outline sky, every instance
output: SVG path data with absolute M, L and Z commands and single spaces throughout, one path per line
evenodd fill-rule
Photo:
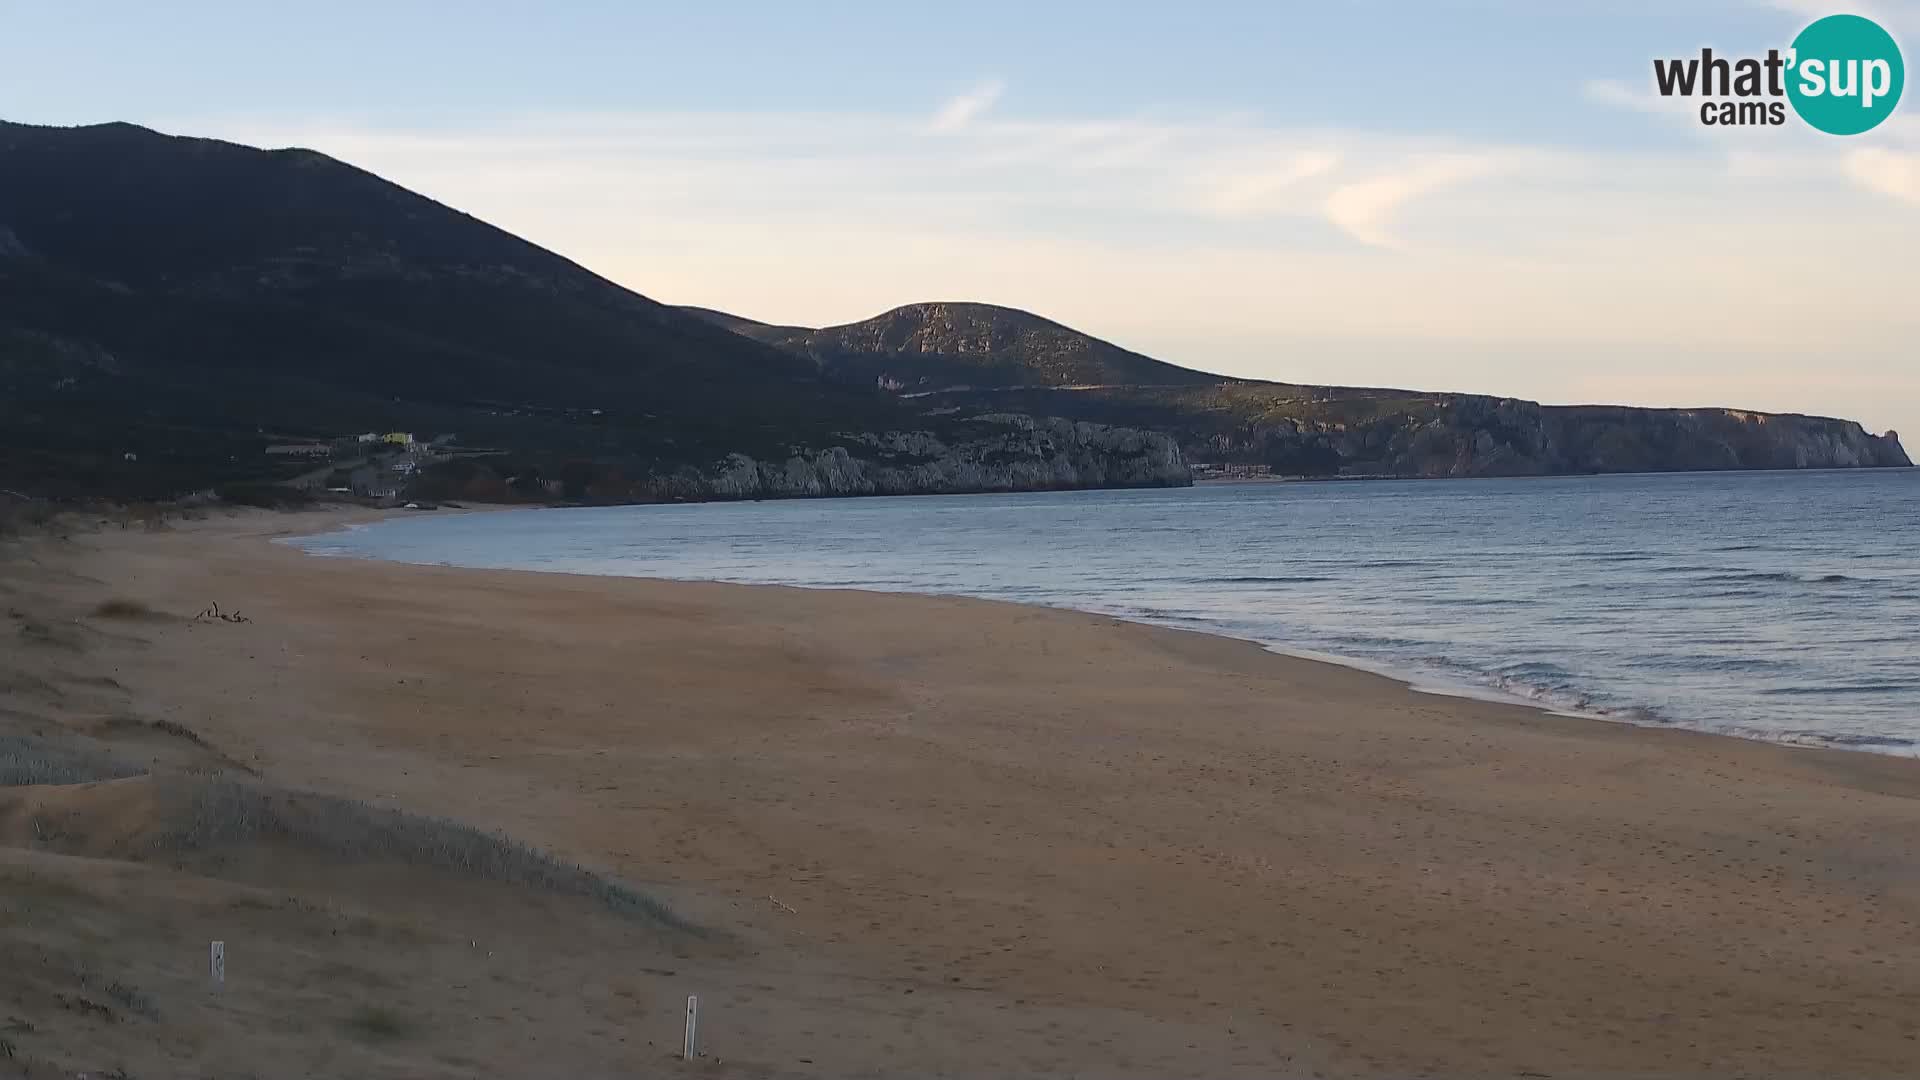
M 336 1 L 313 5 L 0 0 L 0 119 L 56 125 L 126 120 L 170 132 L 324 151 L 528 238 L 646 295 L 792 325 L 832 325 L 925 300 L 979 300 L 1027 309 L 1164 360 L 1241 377 L 1489 393 L 1559 403 L 1718 405 L 1843 416 L 1920 435 L 1920 91 L 1873 133 L 1838 139 L 1800 126 L 1713 130 L 1652 94 L 1652 59 L 1784 48 L 1812 18 L 1847 10 L 1877 19 L 1916 58 L 1920 0 L 1832 6 L 1799 0 L 1122 3 L 708 3 Z

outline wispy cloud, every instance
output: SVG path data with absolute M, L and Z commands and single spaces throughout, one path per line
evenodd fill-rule
M 1849 152 L 1844 159 L 1843 167 L 1848 177 L 1864 188 L 1911 204 L 1920 205 L 1920 154 L 1896 151 L 1879 147 L 1870 147 Z
M 1448 155 L 1413 161 L 1405 168 L 1340 185 L 1327 196 L 1322 210 L 1329 221 L 1363 243 L 1380 247 L 1395 247 L 1399 243 L 1388 228 L 1401 208 L 1413 199 L 1436 190 L 1491 175 L 1501 166 L 1498 158 L 1490 155 Z
M 1201 179 L 1200 204 L 1225 217 L 1246 217 L 1286 211 L 1299 204 L 1299 191 L 1305 183 L 1332 174 L 1342 162 L 1341 153 L 1330 149 L 1306 149 L 1258 155 L 1250 160 L 1234 162 Z
M 973 88 L 946 101 L 936 112 L 929 125 L 930 130 L 937 132 L 952 132 L 964 129 L 986 113 L 998 102 L 1006 89 L 1003 81 L 995 79 L 984 82 Z

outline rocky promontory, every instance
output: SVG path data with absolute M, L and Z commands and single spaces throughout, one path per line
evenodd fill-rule
M 422 497 L 494 500 L 557 498 L 593 502 L 638 502 L 988 492 L 1186 486 L 1192 479 L 1176 441 L 1162 434 L 1089 423 L 1000 413 L 957 423 L 944 436 L 925 431 L 845 434 L 837 444 L 818 449 L 792 448 L 785 456 L 759 458 L 735 451 L 707 465 L 654 469 L 569 463 L 557 469 L 458 462 L 436 470 L 415 486 Z
M 1433 477 L 1679 471 L 1899 467 L 1912 465 L 1895 432 L 1875 437 L 1852 420 L 1727 409 L 1654 409 L 1617 406 L 1544 406 L 1530 401 L 1452 395 L 1366 417 L 1278 417 L 1196 440 L 1186 450 L 1195 458 L 1297 463 L 1305 473 Z

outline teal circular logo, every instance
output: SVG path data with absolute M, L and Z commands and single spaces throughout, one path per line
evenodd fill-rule
M 1887 31 L 1873 21 L 1857 15 L 1845 14 L 1823 17 L 1802 30 L 1792 44 L 1787 94 L 1795 111 L 1812 127 L 1833 135 L 1858 135 L 1877 126 L 1893 112 L 1904 88 L 1904 64 L 1898 45 Z

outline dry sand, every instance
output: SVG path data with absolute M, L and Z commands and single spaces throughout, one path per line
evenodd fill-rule
M 1920 763 L 1561 718 L 1522 708 L 1420 694 L 1389 680 L 1225 640 L 1062 611 L 956 599 L 427 568 L 309 557 L 265 538 L 323 529 L 340 517 L 252 515 L 11 546 L 0 559 L 0 603 L 43 628 L 31 642 L 6 625 L 0 717 L 75 730 L 126 714 L 192 729 L 216 753 L 277 782 L 495 827 L 646 887 L 716 935 L 687 941 L 504 889 L 343 873 L 287 883 L 416 927 L 415 937 L 329 938 L 344 972 L 358 963 L 411 1020 L 371 1043 L 344 1021 L 355 980 L 325 981 L 317 952 L 276 960 L 307 974 L 257 1051 L 316 1075 L 641 1075 L 673 1071 L 684 994 L 703 994 L 711 1061 L 687 1068 L 724 1075 L 1435 1076 L 1913 1076 L 1920 1066 Z M 6 880 L 84 891 L 96 929 L 164 982 L 177 955 L 203 967 L 208 918 L 168 917 L 152 928 L 124 912 L 236 886 L 163 868 L 20 851 L 0 865 Z M 187 1010 L 204 1033 L 155 1058 L 153 1076 L 198 1059 L 223 1021 L 214 1004 Z M 485 934 L 512 963 L 469 998 L 429 989 L 477 980 L 469 942 Z M 10 1040 L 24 1050 L 85 1036 L 92 1019 L 68 1012 Z M 281 948 L 321 929 L 297 910 L 283 929 L 254 917 L 251 949 Z M 31 1028 L 39 990 L 0 974 L 1 1006 Z M 162 617 L 111 621 L 86 614 L 108 597 L 140 601 Z M 253 621 L 233 625 L 180 619 L 216 601 Z

